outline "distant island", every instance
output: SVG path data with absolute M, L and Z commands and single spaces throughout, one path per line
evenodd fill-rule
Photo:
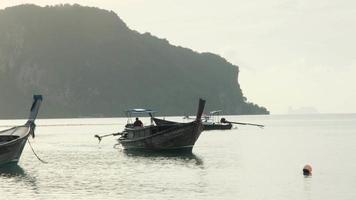
M 32 98 L 32 94 L 41 94 L 45 97 L 40 116 L 44 118 L 79 117 L 118 117 L 124 115 L 124 110 L 131 108 L 151 108 L 159 111 L 159 115 L 195 115 L 199 96 L 207 100 L 206 111 L 220 109 L 226 114 L 269 114 L 268 109 L 250 102 L 244 97 L 238 82 L 239 68 L 217 55 L 210 53 L 199 53 L 187 48 L 172 45 L 165 39 L 160 39 L 148 33 L 141 34 L 129 28 L 114 12 L 91 7 L 64 5 L 42 7 L 34 5 L 21 5 L 0 10 L 0 118 L 27 118 L 28 105 Z

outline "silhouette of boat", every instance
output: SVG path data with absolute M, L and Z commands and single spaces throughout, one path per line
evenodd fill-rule
M 203 127 L 205 131 L 214 130 L 228 130 L 232 129 L 232 124 L 230 123 L 222 123 L 216 122 L 218 123 L 212 122 L 203 122 Z
M 222 112 L 222 110 L 215 110 L 217 111 L 213 111 L 209 112 L 209 115 L 205 116 L 203 122 L 202 121 L 204 129 L 205 130 L 228 130 L 232 128 L 232 124 L 230 123 L 225 123 L 220 119 L 220 115 Z
M 127 126 L 122 133 L 118 133 L 122 136 L 117 140 L 122 146 L 125 150 L 131 150 L 160 151 L 164 152 L 168 151 L 179 152 L 191 152 L 194 145 L 203 130 L 201 119 L 205 104 L 205 100 L 200 99 L 197 113 L 196 118 L 194 121 L 187 123 L 180 123 L 176 122 L 168 123 L 160 123 L 166 121 L 153 117 L 150 112 L 151 119 L 155 124 L 150 125 L 141 127 L 135 127 Z
M 209 115 L 203 115 L 202 118 L 203 118 L 202 121 L 204 131 L 215 130 L 230 130 L 232 127 L 232 123 L 224 121 L 221 121 L 220 116 L 220 115 L 222 112 L 222 110 L 215 110 L 217 111 L 213 111 L 209 112 Z M 184 119 L 192 119 L 188 116 L 185 116 Z
M 34 100 L 31 109 L 29 118 L 25 125 L 19 126 L 14 127 L 6 130 L 0 131 L 0 165 L 11 163 L 17 163 L 21 156 L 24 147 L 28 139 L 29 135 L 35 136 L 35 120 L 37 116 L 40 105 L 42 101 L 42 95 L 34 95 Z

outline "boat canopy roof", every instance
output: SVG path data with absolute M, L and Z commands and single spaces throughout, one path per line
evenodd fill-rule
M 212 111 L 211 110 L 210 115 L 218 114 L 222 112 L 222 110 L 217 110 L 216 111 Z
M 126 111 L 126 113 L 131 114 L 142 114 L 147 113 L 147 114 L 151 113 L 155 113 L 158 112 L 150 109 L 145 109 L 137 108 L 135 109 L 130 109 Z

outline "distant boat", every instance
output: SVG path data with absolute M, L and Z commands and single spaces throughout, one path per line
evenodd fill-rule
M 218 123 L 212 122 L 203 122 L 203 128 L 205 131 L 214 130 L 228 130 L 232 129 L 232 124 L 230 123 L 222 123 L 216 122 Z
M 42 95 L 34 95 L 34 100 L 31 109 L 29 118 L 26 124 L 21 126 L 17 126 L 6 130 L 0 131 L 0 165 L 11 163 L 17 163 L 20 158 L 25 145 L 29 136 L 30 135 L 35 136 L 35 120 L 37 116 L 40 105 L 42 101 Z
M 131 125 L 127 125 L 124 131 L 120 133 L 121 137 L 117 141 L 122 145 L 124 149 L 128 150 L 132 150 L 167 151 L 191 152 L 194 145 L 203 130 L 201 119 L 205 104 L 205 100 L 200 99 L 197 113 L 196 118 L 194 121 L 187 123 L 171 122 L 173 123 L 161 123 L 166 120 L 161 120 L 152 116 L 152 112 L 150 111 L 147 112 L 151 116 L 151 120 L 157 125 L 152 124 L 147 126 L 139 127 L 134 127 Z M 142 109 L 141 112 L 146 112 L 144 109 Z M 95 136 L 100 139 L 100 136 Z
M 210 114 L 206 116 L 203 121 L 204 130 L 228 130 L 232 128 L 232 124 L 230 123 L 225 123 L 220 119 L 220 115 L 222 112 L 222 110 L 215 110 L 217 111 L 212 111 L 208 113 Z
M 215 110 L 217 111 L 213 111 L 209 112 L 209 115 L 203 115 L 202 120 L 203 127 L 204 131 L 215 130 L 228 130 L 232 129 L 232 124 L 228 122 L 225 123 L 225 121 L 221 121 L 220 116 L 220 115 L 222 112 L 222 110 Z M 184 119 L 190 119 L 189 116 L 185 116 Z

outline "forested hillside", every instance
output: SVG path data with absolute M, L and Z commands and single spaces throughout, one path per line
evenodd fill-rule
M 207 103 L 206 111 L 218 109 L 223 109 L 225 114 L 268 114 L 267 109 L 246 101 L 238 82 L 239 69 L 220 56 L 210 53 L 199 53 L 187 48 L 172 45 L 165 39 L 158 38 L 148 33 L 141 34 L 129 28 L 114 12 L 76 5 L 65 5 L 46 7 L 41 7 L 33 5 L 23 5 L 0 10 L 0 118 L 26 118 L 33 94 L 41 94 L 45 97 L 41 111 L 41 117 L 107 117 L 122 116 L 124 110 L 135 107 L 157 109 L 161 115 L 178 115 L 195 114 L 199 97 L 206 99 Z

